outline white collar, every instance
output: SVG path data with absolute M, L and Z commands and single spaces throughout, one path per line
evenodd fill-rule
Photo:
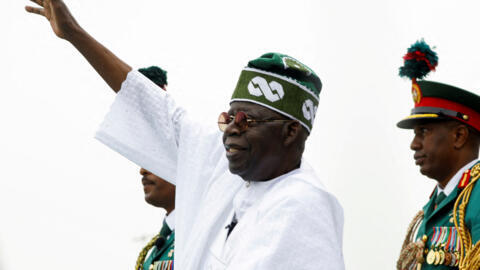
M 235 196 L 233 200 L 233 207 L 236 218 L 240 220 L 246 211 L 254 204 L 260 201 L 263 196 L 277 183 L 281 181 L 291 175 L 299 173 L 304 170 L 304 167 L 307 166 L 303 160 L 302 161 L 300 168 L 295 169 L 285 174 L 279 176 L 273 179 L 266 181 L 246 181 L 243 186 Z
M 258 202 L 276 181 L 277 179 L 261 182 L 251 181 L 253 182 L 246 182 L 235 196 L 233 200 L 233 207 L 236 218 L 240 220 L 244 214 L 254 203 Z
M 170 214 L 168 214 L 165 218 L 165 220 L 169 228 L 173 231 L 175 228 L 175 209 L 171 211 Z
M 437 187 L 437 196 L 440 192 L 444 192 L 447 197 L 448 197 L 458 184 L 464 172 L 478 162 L 478 159 L 475 159 L 467 164 L 458 171 L 448 182 L 444 189 L 442 189 L 438 184 Z

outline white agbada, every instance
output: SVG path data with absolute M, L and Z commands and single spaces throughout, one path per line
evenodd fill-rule
M 240 270 L 265 269 L 277 270 L 286 269 L 322 269 L 329 270 L 344 269 L 342 249 L 343 211 L 335 197 L 327 191 L 308 164 L 303 160 L 300 168 L 266 182 L 253 182 L 249 185 L 239 177 L 230 173 L 219 129 L 208 129 L 188 118 L 186 112 L 177 106 L 169 94 L 161 90 L 148 79 L 136 71 L 130 71 L 110 110 L 95 137 L 131 161 L 176 185 L 176 218 L 175 269 L 182 270 L 217 269 L 236 269 Z M 239 222 L 227 240 L 225 227 L 231 220 L 235 211 Z

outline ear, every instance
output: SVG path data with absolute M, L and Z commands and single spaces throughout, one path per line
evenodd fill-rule
M 289 146 L 296 141 L 296 140 L 300 134 L 300 132 L 302 128 L 301 124 L 297 121 L 293 120 L 285 123 L 283 127 L 282 133 L 284 140 L 284 146 Z
M 462 125 L 457 125 L 454 129 L 453 127 L 454 143 L 454 148 L 457 149 L 461 149 L 467 142 L 470 135 L 470 132 L 467 126 L 460 124 Z

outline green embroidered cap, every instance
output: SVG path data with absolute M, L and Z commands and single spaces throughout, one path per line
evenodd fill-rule
M 237 101 L 243 101 L 255 103 L 266 107 L 290 118 L 297 120 L 310 132 L 314 121 L 316 112 L 319 102 L 319 96 L 322 85 L 318 76 L 308 67 L 294 58 L 283 54 L 275 53 L 267 53 L 258 58 L 251 61 L 248 64 L 242 71 L 230 103 Z
M 160 87 L 164 88 L 165 85 L 168 85 L 167 80 L 167 71 L 164 70 L 159 67 L 155 66 L 151 66 L 147 68 L 142 68 L 138 70 L 141 73 Z

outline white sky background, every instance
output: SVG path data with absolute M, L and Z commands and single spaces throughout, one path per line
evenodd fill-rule
M 409 221 L 427 200 L 435 183 L 419 174 L 409 147 L 413 132 L 397 129 L 395 123 L 408 114 L 413 105 L 409 81 L 396 76 L 407 46 L 423 36 L 429 44 L 437 47 L 439 66 L 429 79 L 449 83 L 480 94 L 478 68 L 480 64 L 478 28 L 478 1 L 389 1 L 381 0 L 359 1 L 179 1 L 69 0 L 67 4 L 82 26 L 121 58 L 135 68 L 157 65 L 168 70 L 170 93 L 189 110 L 206 121 L 215 122 L 219 112 L 225 110 L 241 69 L 250 60 L 270 51 L 282 52 L 297 58 L 315 70 L 324 84 L 316 120 L 305 155 L 331 191 L 338 197 L 345 210 L 344 247 L 346 269 L 393 270 Z M 3 3 L 0 13 L 1 40 L 0 45 L 1 73 L 0 101 L 0 270 L 47 269 L 132 269 L 141 247 L 159 230 L 164 212 L 144 203 L 138 167 L 93 139 L 94 132 L 114 99 L 114 94 L 75 49 L 68 43 L 55 37 L 45 19 L 25 13 L 22 7 L 29 2 L 16 0 Z

